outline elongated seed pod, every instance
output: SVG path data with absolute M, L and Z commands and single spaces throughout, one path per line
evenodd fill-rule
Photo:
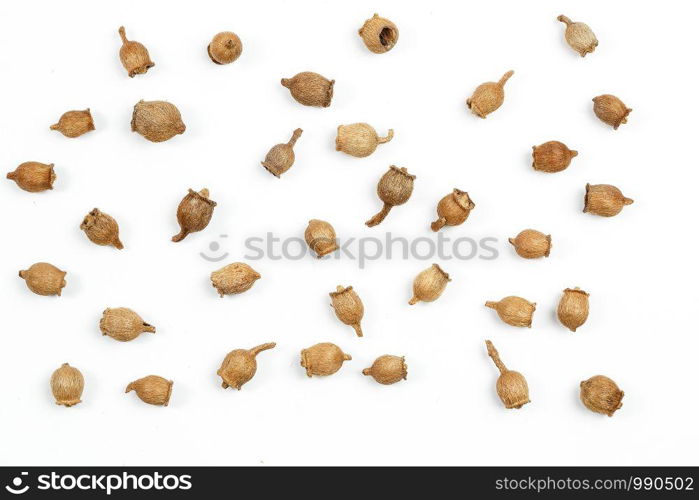
M 108 336 L 118 341 L 123 342 L 130 341 L 136 338 L 142 333 L 156 333 L 156 327 L 146 322 L 133 310 L 126 308 L 120 307 L 118 308 L 108 308 L 104 310 L 99 325 L 100 330 L 104 336 Z
M 596 116 L 603 122 L 611 126 L 616 130 L 622 124 L 627 123 L 627 118 L 632 109 L 626 107 L 624 103 L 617 97 L 613 95 L 605 94 L 596 97 L 592 99 L 593 103 L 593 110 Z
M 453 192 L 443 197 L 438 203 L 437 208 L 438 219 L 431 223 L 431 228 L 435 233 L 445 226 L 454 226 L 459 225 L 466 221 L 471 212 L 475 207 L 467 192 L 454 188 Z
M 580 383 L 580 398 L 584 405 L 590 410 L 594 412 L 604 414 L 610 417 L 619 409 L 623 406 L 622 401 L 624 393 L 612 379 L 602 375 L 596 375 Z
M 93 119 L 89 107 L 85 110 L 81 111 L 68 111 L 61 116 L 58 122 L 50 126 L 50 130 L 56 130 L 60 132 L 65 136 L 71 138 L 76 138 L 88 132 L 95 130 Z
M 211 273 L 210 277 L 212 285 L 217 291 L 221 297 L 230 294 L 240 294 L 250 289 L 257 280 L 261 278 L 261 275 L 248 265 L 240 262 L 236 262 L 225 266 L 218 270 Z
M 412 193 L 416 176 L 409 174 L 405 167 L 400 168 L 392 165 L 386 173 L 381 178 L 377 186 L 377 193 L 379 197 L 384 204 L 380 212 L 375 215 L 364 224 L 370 227 L 376 226 L 382 222 L 394 206 L 402 205 L 408 201 Z
M 583 212 L 597 215 L 605 217 L 611 217 L 620 213 L 624 206 L 633 204 L 634 200 L 625 197 L 619 189 L 614 186 L 604 184 L 594 185 L 586 184 L 586 192 Z
M 305 240 L 311 250 L 316 253 L 317 257 L 320 258 L 338 249 L 336 234 L 334 229 L 330 223 L 316 219 L 309 220 L 309 222 L 304 234 Z
M 498 352 L 490 340 L 486 340 L 487 352 L 500 372 L 496 385 L 496 390 L 501 400 L 507 409 L 519 409 L 526 404 L 530 402 L 528 385 L 523 375 L 517 371 L 508 370 L 500 358 Z
M 407 371 L 408 367 L 405 361 L 405 357 L 401 357 L 392 355 L 382 355 L 374 361 L 371 367 L 365 369 L 361 372 L 366 376 L 371 376 L 377 382 L 383 385 L 390 385 L 398 382 L 402 380 L 407 380 Z
M 24 162 L 13 171 L 6 174 L 7 179 L 13 180 L 21 189 L 30 192 L 39 192 L 53 189 L 53 184 L 56 178 L 54 170 L 54 164 L 45 164 L 38 162 Z
M 67 363 L 65 363 L 53 372 L 50 383 L 52 392 L 57 404 L 63 406 L 70 407 L 80 403 L 84 387 L 84 378 L 80 370 L 71 366 Z
M 240 390 L 242 386 L 253 378 L 257 369 L 257 365 L 256 356 L 261 352 L 275 347 L 276 343 L 272 342 L 259 345 L 251 349 L 236 349 L 227 354 L 222 363 L 217 373 L 223 380 L 222 385 L 224 389 L 231 387 Z
M 120 49 L 119 56 L 123 66 L 127 70 L 128 76 L 132 78 L 137 74 L 145 74 L 149 68 L 153 67 L 155 63 L 151 61 L 148 51 L 145 46 L 138 42 L 128 40 L 125 33 L 125 29 L 122 25 L 118 31 L 122 41 L 122 46 Z
M 151 142 L 161 142 L 166 141 L 179 134 L 183 134 L 186 129 L 185 125 L 182 121 L 181 115 L 177 107 L 170 103 L 165 101 L 145 101 L 141 100 L 134 107 L 131 124 L 132 131 L 138 133 Z
M 272 147 L 267 154 L 264 161 L 260 164 L 276 177 L 278 178 L 292 167 L 295 161 L 295 154 L 293 149 L 298 139 L 303 133 L 303 129 L 297 128 L 294 131 L 290 140 L 285 144 L 278 144 Z
M 446 288 L 447 284 L 451 280 L 448 274 L 441 269 L 436 263 L 424 270 L 417 275 L 413 282 L 413 295 L 408 304 L 413 305 L 420 301 L 425 302 L 431 302 L 437 300 Z
M 580 54 L 581 57 L 585 57 L 586 54 L 594 52 L 595 49 L 598 45 L 598 41 L 589 26 L 581 22 L 574 22 L 564 15 L 558 15 L 557 20 L 566 24 L 565 37 L 566 41 L 570 47 Z
M 386 137 L 379 137 L 375 129 L 370 125 L 366 123 L 356 123 L 348 125 L 338 125 L 336 138 L 335 142 L 337 151 L 341 151 L 352 156 L 362 158 L 371 155 L 376 149 L 379 144 L 383 144 L 391 141 L 394 135 L 393 129 L 389 129 Z
M 337 345 L 330 343 L 320 343 L 301 351 L 301 366 L 305 368 L 308 378 L 314 375 L 321 376 L 328 376 L 334 374 L 341 368 L 344 361 L 351 360 L 352 356 L 343 352 Z
M 292 97 L 299 103 L 307 106 L 324 107 L 330 106 L 333 95 L 333 91 L 335 80 L 329 80 L 319 74 L 312 72 L 302 72 L 289 79 L 284 78 L 280 81 L 282 85 L 290 90 Z
M 565 289 L 559 303 L 557 310 L 557 315 L 560 322 L 570 330 L 574 332 L 587 321 L 589 313 L 589 294 L 577 287 L 573 289 Z
M 154 375 L 150 375 L 131 382 L 126 386 L 125 393 L 135 391 L 140 400 L 148 404 L 162 406 L 167 406 L 170 400 L 173 384 L 173 380 L 168 380 L 162 377 Z
M 560 172 L 566 169 L 570 164 L 572 159 L 578 155 L 577 151 L 569 149 L 564 143 L 557 141 L 549 141 L 538 146 L 532 146 L 532 155 L 533 161 L 532 166 L 535 170 L 550 173 Z
M 358 337 L 363 337 L 361 323 L 364 313 L 364 307 L 360 298 L 354 290 L 352 286 L 345 288 L 341 286 L 337 286 L 336 291 L 329 294 L 332 300 L 331 305 L 338 319 L 345 324 L 353 327 Z
M 85 216 L 79 228 L 84 231 L 90 241 L 98 245 L 105 246 L 111 245 L 118 249 L 123 249 L 123 245 L 119 237 L 119 228 L 118 224 L 114 218 L 96 208 L 95 208 Z
M 536 303 L 532 303 L 520 297 L 514 296 L 508 296 L 497 302 L 489 301 L 485 303 L 485 306 L 494 309 L 502 321 L 512 326 L 521 327 L 526 327 L 531 328 L 533 314 L 536 308 Z
M 482 84 L 477 87 L 471 97 L 467 99 L 466 103 L 468 107 L 473 113 L 482 118 L 486 118 L 486 116 L 499 108 L 503 103 L 505 95 L 504 90 L 504 86 L 507 81 L 514 73 L 514 71 L 509 71 L 497 82 L 487 82 Z
M 359 30 L 359 35 L 368 49 L 373 53 L 380 54 L 390 51 L 397 43 L 399 36 L 399 31 L 394 23 L 387 19 L 381 17 L 375 13 L 370 19 L 366 20 L 363 26 Z
M 183 240 L 188 234 L 200 231 L 207 227 L 212 217 L 214 209 L 217 203 L 209 198 L 209 190 L 205 188 L 197 192 L 190 188 L 185 196 L 180 203 L 177 210 L 177 218 L 180 228 L 180 232 L 171 238 L 173 242 L 178 242 Z
M 63 289 L 66 285 L 65 277 L 67 273 L 48 263 L 41 262 L 34 264 L 27 269 L 19 271 L 19 277 L 25 280 L 27 287 L 36 294 L 44 296 L 56 295 L 60 296 Z
M 551 248 L 551 236 L 532 229 L 527 229 L 522 231 L 514 238 L 509 238 L 509 241 L 513 246 L 518 255 L 526 259 L 534 259 L 549 256 Z
M 241 39 L 234 33 L 226 30 L 215 35 L 210 43 L 207 47 L 207 51 L 209 56 L 213 62 L 220 65 L 229 64 L 237 60 L 241 54 L 243 49 Z

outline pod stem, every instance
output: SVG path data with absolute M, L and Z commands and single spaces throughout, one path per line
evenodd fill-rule
M 276 345 L 276 343 L 272 342 L 271 343 L 267 343 L 256 346 L 249 350 L 249 352 L 255 356 L 261 352 L 267 350 L 274 348 Z
M 7 173 L 6 178 L 9 179 L 13 180 L 15 179 L 17 174 L 14 171 L 12 172 Z
M 290 140 L 288 141 L 287 145 L 293 148 L 298 139 L 302 134 L 303 130 L 299 128 L 295 129 Z
M 392 206 L 384 202 L 384 205 L 380 212 L 375 215 L 369 220 L 365 224 L 370 227 L 376 226 L 382 222 L 391 210 Z
M 634 203 L 634 200 L 629 198 L 624 197 L 624 205 L 630 205 Z
M 128 43 L 128 39 L 126 37 L 125 32 L 125 28 L 122 26 L 121 26 L 118 31 L 120 36 L 123 43 Z
M 442 217 L 439 218 L 439 219 L 431 223 L 431 227 L 432 231 L 436 232 L 438 231 L 446 225 L 446 218 Z
M 291 80 L 293 79 L 282 78 L 281 81 L 281 85 L 287 88 L 290 88 L 291 86 Z
M 506 72 L 499 81 L 498 84 L 500 87 L 504 87 L 505 84 L 514 73 L 515 72 L 511 70 L 507 72 Z
M 408 301 L 409 305 L 414 305 L 420 301 L 420 299 L 415 296 L 414 296 Z
M 113 243 L 114 247 L 120 250 L 124 248 L 123 244 L 118 237 L 117 237 Z
M 378 144 L 383 144 L 389 142 L 393 139 L 394 133 L 393 129 L 389 129 L 386 137 L 379 137 L 378 140 Z
M 497 310 L 497 309 L 499 302 L 491 301 L 487 301 L 485 304 L 485 306 L 493 309 Z
M 53 124 L 50 126 L 50 130 L 60 130 L 60 128 L 59 123 L 55 123 L 57 124 Z
M 509 371 L 501 360 L 498 352 L 490 340 L 486 340 L 486 343 L 488 354 L 492 359 L 494 363 L 499 370 L 502 375 Z
M 357 324 L 349 325 L 353 327 L 358 337 L 363 337 L 363 333 L 360 322 L 359 324 L 358 322 Z
M 156 327 L 147 323 L 143 323 L 143 332 L 152 333 L 156 333 Z
M 569 18 L 564 15 L 559 15 L 557 18 L 557 20 L 564 23 L 568 26 L 569 26 L 574 23 Z
M 135 389 L 134 384 L 134 382 L 132 382 L 128 384 L 125 390 L 125 393 L 128 393 Z
M 174 242 L 178 242 L 183 240 L 189 233 L 189 231 L 183 228 L 178 234 L 172 237 L 172 241 Z
M 362 374 L 366 376 L 367 376 L 371 375 L 372 371 L 371 368 L 366 368 L 362 370 Z

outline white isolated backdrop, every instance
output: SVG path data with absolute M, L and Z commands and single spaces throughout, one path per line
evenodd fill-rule
M 55 163 L 58 177 L 54 191 L 30 195 L 6 180 L 0 186 L 1 247 L 0 416 L 0 464 L 208 465 L 374 464 L 378 465 L 697 464 L 696 330 L 696 124 L 695 5 L 673 1 L 663 3 L 562 1 L 473 3 L 384 1 L 200 2 L 7 2 L 0 4 L 0 67 L 4 69 L 0 97 L 0 162 L 5 172 L 28 160 Z M 498 260 L 378 259 L 361 269 L 350 259 L 263 260 L 250 262 L 263 276 L 247 294 L 220 299 L 209 284 L 209 273 L 221 266 L 200 257 L 216 241 L 227 262 L 243 260 L 245 238 L 255 236 L 301 237 L 309 218 L 330 220 L 341 238 L 377 236 L 436 237 L 429 229 L 438 199 L 455 187 L 467 190 L 478 205 L 465 225 L 444 230 L 445 237 L 498 237 Z M 168 100 L 180 108 L 188 131 L 165 143 L 151 144 L 129 130 L 132 106 L 139 100 Z M 374 185 L 390 164 L 405 166 L 417 176 L 413 197 L 374 229 L 363 225 L 380 207 Z M 176 206 L 189 188 L 208 187 L 218 204 L 209 228 L 174 245 Z M 335 126 L 360 121 L 395 131 L 395 139 L 364 160 L 334 152 Z M 227 351 L 276 340 L 277 349 L 260 354 L 258 373 L 241 391 L 222 390 L 216 372 Z M 527 376 L 533 401 L 520 410 L 504 410 L 495 393 L 496 370 L 485 352 L 486 338 L 492 339 L 507 365 Z M 596 374 L 610 375 L 626 393 L 623 407 L 612 419 L 587 411 L 578 400 L 578 382 Z M 331 108 L 318 109 L 299 106 L 278 81 L 307 69 L 337 80 Z M 104 307 L 132 307 L 159 330 L 127 344 L 101 336 L 97 325 Z M 307 379 L 299 363 L 299 350 L 323 340 L 336 343 L 354 358 L 332 377 Z M 614 184 L 637 201 L 613 219 L 581 213 L 585 182 Z M 16 271 L 46 260 L 69 272 L 63 297 L 39 297 L 28 291 Z M 79 368 L 87 379 L 82 404 L 69 410 L 54 404 L 49 387 L 50 374 L 65 361 Z M 364 339 L 333 317 L 328 295 L 339 284 L 354 285 L 365 303 Z M 578 286 L 591 293 L 590 320 L 574 335 L 557 323 L 554 310 L 563 288 Z M 568 170 L 553 176 L 534 172 L 530 165 L 531 146 L 556 138 L 580 152 Z M 395 21 L 401 40 L 390 54 L 374 55 L 364 48 L 356 30 L 376 11 Z M 125 250 L 94 246 L 78 228 L 83 216 L 95 206 L 118 219 Z M 484 121 L 471 115 L 464 101 L 479 83 L 496 80 L 513 68 L 503 107 Z M 408 306 L 413 277 L 434 261 L 441 263 L 454 279 L 438 302 Z M 503 325 L 483 302 L 517 294 L 538 304 L 531 330 Z M 126 383 L 152 373 L 175 380 L 170 407 L 150 407 L 124 391 Z M 124 24 L 129 38 L 145 43 L 157 66 L 130 80 L 118 61 L 118 27 Z M 553 251 L 549 259 L 528 261 L 516 257 L 506 239 L 529 226 L 553 234 Z M 258 164 L 272 145 L 286 141 L 295 127 L 304 128 L 293 169 L 277 180 Z M 405 355 L 410 368 L 407 382 L 382 387 L 360 373 L 383 353 Z M 596 52 L 582 59 L 564 43 L 560 13 L 589 24 L 601 42 Z M 223 30 L 234 30 L 245 44 L 241 58 L 230 66 L 213 65 L 204 50 L 213 34 Z M 591 97 L 612 92 L 635 110 L 617 132 L 593 117 Z M 65 110 L 91 108 L 98 130 L 75 140 L 48 129 Z

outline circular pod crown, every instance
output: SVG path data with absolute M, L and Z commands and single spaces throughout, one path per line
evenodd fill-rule
M 445 226 L 454 226 L 459 225 L 466 221 L 469 215 L 471 210 L 475 208 L 475 205 L 468 195 L 468 193 L 455 188 L 453 192 L 443 197 L 438 203 L 437 208 L 438 219 L 431 224 L 431 229 L 436 232 Z
M 98 245 L 103 246 L 111 245 L 118 249 L 123 249 L 123 245 L 119 238 L 119 227 L 117 222 L 109 215 L 100 211 L 99 209 L 95 208 L 85 216 L 79 228 L 84 231 L 90 241 Z
M 594 185 L 586 184 L 586 191 L 583 212 L 597 215 L 605 217 L 611 217 L 620 213 L 624 206 L 633 204 L 634 199 L 626 198 L 618 188 L 614 186 L 605 184 Z
M 225 266 L 218 270 L 211 273 L 210 277 L 212 285 L 217 291 L 221 297 L 230 294 L 239 294 L 248 290 L 254 285 L 255 281 L 261 278 L 261 275 L 248 265 L 244 263 L 237 262 Z
M 526 259 L 534 259 L 549 256 L 551 247 L 551 236 L 532 229 L 527 229 L 522 231 L 514 238 L 510 238 L 509 242 L 513 245 L 515 250 L 518 255 Z
M 261 163 L 263 167 L 276 177 L 278 178 L 293 166 L 295 159 L 295 154 L 293 149 L 298 139 L 304 131 L 298 127 L 293 133 L 288 143 L 283 143 L 273 146 L 266 155 L 265 160 Z
M 135 391 L 138 397 L 144 402 L 152 405 L 167 406 L 170 399 L 173 385 L 173 381 L 154 375 L 150 375 L 131 382 L 126 386 L 125 393 Z
M 590 410 L 594 412 L 604 414 L 610 417 L 619 409 L 622 407 L 622 401 L 624 394 L 613 380 L 603 375 L 596 375 L 580 383 L 580 398 L 583 404 Z
M 226 30 L 215 35 L 207 48 L 208 55 L 214 63 L 221 65 L 229 64 L 237 60 L 241 54 L 243 49 L 241 39 L 234 33 Z
M 520 297 L 514 296 L 508 296 L 497 302 L 489 301 L 485 303 L 485 306 L 494 309 L 502 321 L 512 326 L 521 327 L 526 327 L 531 328 L 533 314 L 536 308 L 536 303 L 532 303 Z
M 557 20 L 566 24 L 565 38 L 570 47 L 580 54 L 581 57 L 585 57 L 586 54 L 593 52 L 598 45 L 598 41 L 589 26 L 584 23 L 571 21 L 569 18 L 563 15 L 558 15 Z
M 369 50 L 374 53 L 379 54 L 385 53 L 391 50 L 397 43 L 399 36 L 399 31 L 394 23 L 387 19 L 381 17 L 375 13 L 371 18 L 365 21 L 364 25 L 360 28 L 358 32 L 364 43 Z
M 390 128 L 386 137 L 379 137 L 375 129 L 370 125 L 366 123 L 356 123 L 354 124 L 338 126 L 336 140 L 335 142 L 337 151 L 341 151 L 352 156 L 362 158 L 371 155 L 376 149 L 379 144 L 383 144 L 391 141 L 395 132 Z
M 384 204 L 382 210 L 365 223 L 369 227 L 376 226 L 382 222 L 394 206 L 402 205 L 408 201 L 413 191 L 414 181 L 416 176 L 409 174 L 406 168 L 392 165 L 386 173 L 381 178 L 377 186 L 377 193 L 379 197 Z
M 500 372 L 500 375 L 496 383 L 496 390 L 501 400 L 507 409 L 519 409 L 526 404 L 530 402 L 528 385 L 523 375 L 517 371 L 508 370 L 500 358 L 498 352 L 490 340 L 486 340 L 487 352 Z
M 314 375 L 321 376 L 328 376 L 337 372 L 342 366 L 343 362 L 353 358 L 349 355 L 344 353 L 337 345 L 330 343 L 320 343 L 301 351 L 301 366 L 305 368 L 308 378 Z
M 180 228 L 180 232 L 171 238 L 173 242 L 178 242 L 183 240 L 188 234 L 203 230 L 209 223 L 212 217 L 214 209 L 217 203 L 209 198 L 209 190 L 205 188 L 198 192 L 190 188 L 185 196 L 180 203 L 177 210 L 177 218 Z
M 307 106 L 324 107 L 330 106 L 333 95 L 334 80 L 329 80 L 319 74 L 312 72 L 302 72 L 289 79 L 284 78 L 280 81 L 282 85 L 290 90 L 292 97 L 299 103 Z
M 589 294 L 577 287 L 573 289 L 565 289 L 559 303 L 557 310 L 557 315 L 560 322 L 570 330 L 574 332 L 587 321 L 589 313 Z
M 536 170 L 549 173 L 559 172 L 565 170 L 570 164 L 572 159 L 578 155 L 577 151 L 569 149 L 564 143 L 557 141 L 550 141 L 537 146 L 532 146 L 532 153 L 533 160 L 532 167 Z
M 125 29 L 122 25 L 118 31 L 122 41 L 122 46 L 119 53 L 120 59 L 130 78 L 132 78 L 137 74 L 145 74 L 149 68 L 153 67 L 155 63 L 151 61 L 148 51 L 145 46 L 138 42 L 128 40 L 125 33 Z
M 65 136 L 71 138 L 75 138 L 80 136 L 95 129 L 93 119 L 89 108 L 83 111 L 69 111 L 63 114 L 57 123 L 50 126 L 50 130 L 56 130 L 60 132 Z
M 414 280 L 413 285 L 413 295 L 408 304 L 413 305 L 420 301 L 427 302 L 435 301 L 442 294 L 446 287 L 448 282 L 451 281 L 449 275 L 441 269 L 439 265 L 433 263 L 433 265 L 419 273 Z
M 84 387 L 84 378 L 81 372 L 77 368 L 71 367 L 68 363 L 64 363 L 63 365 L 54 371 L 51 377 L 50 384 L 52 392 L 57 404 L 69 407 L 73 406 L 81 402 L 81 398 Z
M 354 290 L 352 286 L 345 288 L 341 286 L 337 286 L 336 291 L 328 293 L 332 300 L 331 305 L 338 319 L 345 324 L 353 327 L 358 337 L 363 337 L 361 322 L 364 314 L 364 307 L 360 298 Z
M 155 326 L 145 322 L 138 314 L 130 309 L 121 307 L 119 308 L 108 308 L 104 310 L 99 324 L 100 330 L 104 336 L 109 336 L 118 341 L 124 342 L 133 340 L 141 334 L 146 332 L 151 333 L 157 332 Z
M 222 386 L 224 389 L 231 387 L 240 390 L 242 386 L 253 378 L 257 369 L 257 364 L 256 357 L 260 352 L 274 348 L 277 344 L 273 342 L 260 345 L 248 350 L 244 349 L 237 349 L 230 352 L 224 359 L 217 373 L 223 379 Z
M 320 258 L 338 249 L 335 230 L 329 222 L 316 219 L 309 220 L 309 222 L 304 234 L 305 241 L 311 249 Z
M 507 71 L 498 82 L 487 82 L 482 84 L 477 87 L 471 97 L 467 99 L 466 103 L 468 107 L 473 113 L 482 118 L 486 118 L 486 116 L 499 108 L 503 103 L 505 95 L 504 90 L 504 86 L 507 81 L 514 73 L 514 71 Z
M 39 262 L 34 264 L 27 269 L 19 271 L 19 277 L 25 280 L 27 287 L 36 294 L 44 296 L 56 295 L 60 296 L 63 289 L 66 285 L 65 277 L 67 273 L 48 263 Z
M 151 142 L 161 142 L 169 140 L 176 135 L 184 133 L 186 129 L 181 117 L 179 110 L 171 103 L 164 101 L 145 101 L 141 100 L 134 107 L 131 124 L 132 131 L 137 132 Z
M 626 107 L 624 103 L 617 97 L 613 95 L 605 94 L 596 97 L 592 99 L 593 103 L 593 110 L 596 116 L 603 122 L 611 126 L 616 130 L 622 124 L 627 123 L 627 118 L 632 109 Z
M 56 178 L 54 170 L 54 164 L 45 164 L 37 162 L 26 162 L 19 165 L 14 171 L 7 173 L 7 179 L 13 180 L 21 189 L 30 192 L 39 192 L 53 189 L 53 184 Z
M 392 355 L 383 355 L 375 360 L 371 367 L 365 369 L 361 372 L 366 376 L 372 376 L 375 381 L 383 385 L 390 385 L 398 382 L 402 380 L 407 380 L 407 371 L 408 367 L 405 361 L 405 357 L 401 357 Z

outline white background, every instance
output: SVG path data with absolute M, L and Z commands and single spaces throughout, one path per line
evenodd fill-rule
M 3 74 L 0 98 L 0 161 L 5 172 L 28 160 L 56 163 L 55 190 L 37 195 L 21 191 L 10 180 L 0 183 L 1 228 L 0 291 L 0 462 L 4 464 L 218 465 L 253 464 L 697 464 L 696 323 L 696 13 L 690 3 L 664 2 L 661 8 L 639 2 L 381 2 L 281 2 L 5 2 L 0 5 L 0 66 Z M 449 237 L 498 237 L 498 260 L 440 261 L 453 279 L 438 302 L 408 306 L 413 277 L 436 259 L 376 260 L 362 270 L 349 258 L 249 262 L 263 276 L 247 294 L 220 299 L 209 283 L 209 273 L 221 266 L 199 257 L 216 240 L 229 255 L 225 263 L 243 260 L 245 238 L 273 232 L 280 237 L 300 237 L 311 217 L 331 221 L 341 238 L 375 236 L 436 237 L 429 229 L 438 199 L 455 187 L 469 191 L 477 206 L 466 224 L 443 231 Z M 188 131 L 165 143 L 151 144 L 129 130 L 131 109 L 139 99 L 171 101 L 181 110 Z M 374 229 L 363 225 L 380 207 L 374 185 L 390 164 L 405 166 L 417 176 L 413 197 Z M 395 139 L 364 160 L 334 152 L 335 126 L 360 121 L 395 130 Z M 240 392 L 221 389 L 216 372 L 227 351 L 275 340 L 278 348 L 260 355 L 258 373 Z M 507 365 L 527 376 L 533 401 L 520 410 L 504 410 L 493 389 L 498 373 L 485 352 L 484 339 L 492 338 Z M 210 227 L 175 245 L 176 206 L 189 188 L 209 188 L 217 205 Z M 327 110 L 297 105 L 278 81 L 308 69 L 336 79 L 335 97 Z M 612 419 L 587 411 L 578 400 L 578 382 L 597 373 L 612 377 L 626 393 L 623 407 Z M 127 344 L 101 336 L 97 325 L 104 307 L 131 306 L 159 330 Z M 299 364 L 299 350 L 321 341 L 335 342 L 354 357 L 334 377 L 308 379 Z M 585 182 L 614 184 L 637 202 L 609 220 L 581 213 Z M 41 297 L 30 293 L 16 271 L 46 260 L 69 272 L 63 297 Z M 333 317 L 327 294 L 339 284 L 355 286 L 365 303 L 364 339 Z M 64 361 L 80 368 L 87 380 L 82 404 L 70 409 L 53 404 L 49 376 Z M 574 335 L 557 323 L 554 311 L 562 290 L 577 285 L 591 293 L 590 320 Z M 479 83 L 496 80 L 513 68 L 503 107 L 484 121 L 469 113 L 464 101 Z M 377 10 L 400 28 L 400 42 L 390 54 L 374 55 L 364 47 L 356 31 Z M 116 217 L 125 250 L 93 246 L 78 228 L 83 216 L 95 206 Z M 568 170 L 551 176 L 530 168 L 531 146 L 556 138 L 580 152 Z M 531 330 L 504 325 L 483 302 L 517 294 L 538 304 Z M 154 373 L 176 381 L 168 408 L 148 406 L 123 390 L 129 381 Z M 528 262 L 516 256 L 506 240 L 529 226 L 552 234 L 554 248 L 549 259 Z M 120 24 L 130 38 L 146 44 L 156 65 L 147 74 L 129 80 L 118 59 Z M 273 177 L 258 164 L 272 145 L 286 141 L 296 126 L 305 130 L 296 147 L 297 163 L 281 180 Z M 378 385 L 360 371 L 385 352 L 407 356 L 409 380 L 389 387 Z M 589 24 L 601 42 L 597 50 L 583 59 L 564 43 L 560 13 Z M 592 114 L 592 96 L 612 92 L 634 109 L 628 123 L 615 132 Z M 230 66 L 214 66 L 205 53 L 210 37 L 222 30 L 234 30 L 245 43 L 241 58 Z M 65 110 L 91 108 L 98 130 L 70 140 L 48 129 Z

